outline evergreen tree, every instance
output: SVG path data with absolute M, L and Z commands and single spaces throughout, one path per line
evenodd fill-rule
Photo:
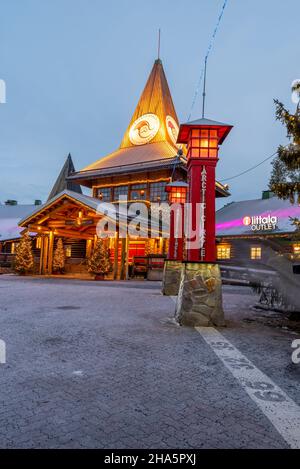
M 291 141 L 290 145 L 284 146 L 280 145 L 278 149 L 276 158 L 272 162 L 273 167 L 269 184 L 270 189 L 281 199 L 289 199 L 293 203 L 300 203 L 300 108 L 298 104 L 295 114 L 291 114 L 280 101 L 275 100 L 276 112 L 276 119 L 282 122 L 285 126 L 287 130 L 287 136 Z
M 94 249 L 92 254 L 88 260 L 88 271 L 96 275 L 99 274 L 107 274 L 111 269 L 111 264 L 109 255 L 109 251 L 105 244 L 103 240 L 99 238 Z
M 57 242 L 57 245 L 54 253 L 53 262 L 53 268 L 54 272 L 58 272 L 62 273 L 65 265 L 65 253 L 62 239 L 60 237 Z
M 19 243 L 16 248 L 15 266 L 14 267 L 16 272 L 20 274 L 25 274 L 33 270 L 34 264 L 34 259 L 32 247 L 32 242 L 30 237 L 28 233 L 25 233 L 21 238 Z

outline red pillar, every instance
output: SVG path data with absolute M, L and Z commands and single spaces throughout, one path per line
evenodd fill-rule
M 191 226 L 192 232 L 197 232 L 199 236 L 198 239 L 198 247 L 194 248 L 188 249 L 187 254 L 187 260 L 193 262 L 200 260 L 210 262 L 215 261 L 215 173 L 215 169 L 217 160 L 213 161 L 193 160 L 188 162 L 189 197 L 190 206 Z
M 166 187 L 166 191 L 169 195 L 169 200 L 171 212 L 170 213 L 170 234 L 169 241 L 168 260 L 173 260 L 182 261 L 184 256 L 184 235 L 185 231 L 184 222 L 184 205 L 185 205 L 188 188 L 188 184 L 183 181 L 175 181 L 170 183 Z
M 188 261 L 193 262 L 198 262 L 200 261 L 214 263 L 216 259 L 215 238 L 215 170 L 218 160 L 218 154 L 219 146 L 224 140 L 230 131 L 232 126 L 203 118 L 195 121 L 182 124 L 180 128 L 177 143 L 182 143 L 187 144 L 187 161 L 189 189 L 189 195 L 188 200 L 190 204 L 189 223 L 189 227 L 187 257 Z M 191 243 L 191 233 L 196 233 L 194 242 Z
M 170 233 L 168 255 L 168 260 L 183 260 L 184 240 L 184 204 L 177 204 L 171 211 L 170 216 Z

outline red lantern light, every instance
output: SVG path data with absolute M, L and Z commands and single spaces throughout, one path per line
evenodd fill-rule
M 165 190 L 169 195 L 168 199 L 169 199 L 170 204 L 175 203 L 179 203 L 184 204 L 186 201 L 188 188 L 188 184 L 182 181 L 176 181 L 170 183 L 166 185 Z
M 232 126 L 218 122 L 203 118 L 189 123 L 183 124 L 180 127 L 178 138 L 178 142 L 187 144 L 188 148 L 187 156 L 188 160 L 192 158 L 202 158 L 217 159 L 219 146 L 224 140 L 230 131 Z

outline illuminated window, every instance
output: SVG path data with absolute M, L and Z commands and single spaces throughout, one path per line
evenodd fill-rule
M 66 257 L 71 257 L 72 255 L 72 249 L 71 245 L 66 245 L 65 248 L 65 253 Z
M 12 242 L 11 245 L 11 254 L 14 254 L 15 253 L 15 249 L 16 247 L 14 242 Z
M 146 200 L 147 196 L 147 185 L 145 184 L 132 184 L 130 188 L 130 200 Z
M 217 259 L 221 260 L 230 259 L 231 257 L 231 246 L 227 244 L 221 244 L 217 245 Z
M 41 243 L 42 239 L 41 237 L 37 237 L 36 240 L 36 247 L 37 249 L 41 249 Z
M 154 202 L 163 202 L 168 200 L 168 195 L 166 191 L 165 193 L 165 189 L 167 182 L 156 182 L 150 184 L 150 200 Z
M 252 260 L 261 259 L 262 251 L 261 247 L 251 247 L 250 252 L 250 256 Z
M 114 200 L 117 201 L 118 201 L 120 196 L 128 196 L 128 186 L 126 185 L 122 186 L 118 186 L 114 188 Z
M 193 128 L 188 150 L 191 157 L 203 157 L 207 158 L 209 157 L 216 158 L 218 149 L 218 135 L 217 130 L 201 129 L 194 129 Z
M 111 201 L 111 188 L 100 188 L 98 189 L 97 190 L 97 196 L 100 200 L 108 202 Z
M 300 258 L 300 243 L 297 243 L 293 244 L 293 253 L 295 257 Z

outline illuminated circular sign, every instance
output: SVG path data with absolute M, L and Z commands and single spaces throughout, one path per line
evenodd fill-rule
M 251 223 L 251 217 L 247 216 L 246 215 L 243 219 L 243 223 L 245 226 L 249 226 Z
M 179 131 L 179 128 L 174 118 L 168 115 L 166 118 L 166 125 L 169 137 L 170 137 L 172 141 L 176 146 L 177 142 L 177 139 Z
M 142 145 L 150 142 L 154 138 L 157 133 L 159 129 L 160 123 L 159 118 L 154 114 L 145 114 L 136 120 L 132 125 L 129 132 L 129 138 L 132 144 L 137 145 Z

